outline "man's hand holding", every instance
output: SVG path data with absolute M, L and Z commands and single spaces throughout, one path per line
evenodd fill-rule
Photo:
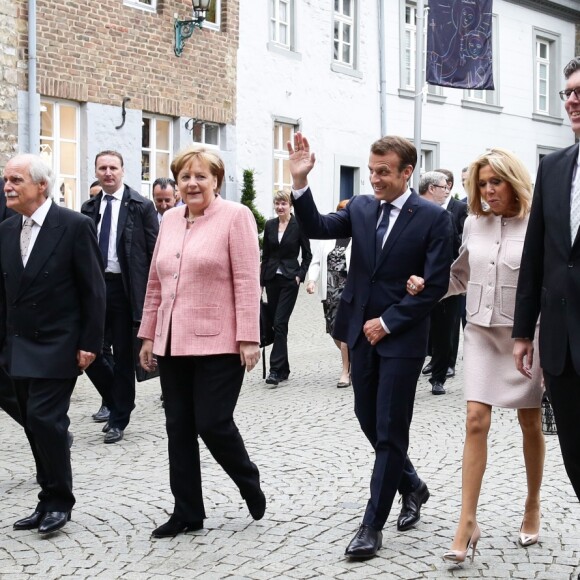
M 81 350 L 77 350 L 77 363 L 80 370 L 83 371 L 95 360 L 97 354 Z
M 371 345 L 375 345 L 383 338 L 387 335 L 387 334 L 382 325 L 379 318 L 375 318 L 367 321 L 363 327 L 363 331 L 367 339 Z

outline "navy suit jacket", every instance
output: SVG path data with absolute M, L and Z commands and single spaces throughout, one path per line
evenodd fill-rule
M 403 207 L 385 243 L 378 261 L 375 266 L 375 236 L 380 202 L 372 196 L 364 195 L 354 197 L 344 209 L 324 216 L 319 214 L 309 189 L 294 202 L 295 213 L 305 234 L 312 239 L 352 238 L 351 262 L 346 285 L 342 293 L 333 336 L 353 347 L 363 336 L 363 324 L 370 319 L 381 317 L 390 333 L 375 345 L 380 356 L 404 358 L 422 357 L 426 356 L 429 325 L 429 313 L 447 291 L 452 257 L 453 230 L 451 214 L 439 206 L 422 199 L 414 191 Z M 425 278 L 425 289 L 417 297 L 406 293 L 406 282 L 413 273 Z
M 577 235 L 573 244 L 570 235 L 570 200 L 573 169 L 578 160 L 579 144 L 570 147 L 544 157 L 539 164 L 530 216 L 523 251 L 517 289 L 513 331 L 513 338 L 534 338 L 538 317 L 541 313 L 539 344 L 540 363 L 543 369 L 553 375 L 560 375 L 564 368 L 569 344 L 574 369 L 580 375 L 580 236 Z

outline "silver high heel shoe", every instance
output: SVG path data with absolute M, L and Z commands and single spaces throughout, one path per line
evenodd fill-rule
M 452 562 L 458 564 L 463 563 L 466 558 L 470 548 L 472 549 L 471 558 L 471 562 L 473 563 L 475 554 L 475 550 L 478 542 L 481 536 L 480 529 L 477 522 L 470 538 L 468 542 L 465 550 L 451 550 L 447 552 L 443 555 L 443 560 Z
M 521 524 L 518 542 L 523 547 L 528 547 L 537 543 L 539 538 L 540 528 L 537 533 L 533 534 L 527 533 L 522 531 L 523 523 Z

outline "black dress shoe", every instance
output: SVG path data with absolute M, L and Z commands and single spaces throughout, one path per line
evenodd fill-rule
M 56 512 L 47 512 L 42 519 L 38 528 L 39 534 L 49 534 L 59 530 L 64 527 L 71 518 L 71 514 L 69 511 L 61 512 L 54 511 Z
M 420 514 L 421 506 L 426 503 L 430 496 L 428 489 L 425 483 L 422 480 L 419 486 L 415 491 L 402 496 L 402 506 L 400 514 L 397 521 L 397 529 L 400 531 L 405 531 L 416 525 L 420 520 Z
M 118 442 L 122 440 L 124 436 L 124 432 L 121 428 L 111 427 L 105 435 L 104 440 L 104 444 L 109 444 Z
M 430 362 L 423 368 L 422 373 L 424 375 L 428 375 L 432 373 L 432 363 Z
M 435 395 L 442 395 L 446 393 L 446 391 L 443 384 L 439 381 L 434 381 L 432 384 L 432 394 Z
M 102 405 L 98 411 L 92 415 L 92 417 L 94 421 L 99 423 L 108 421 L 110 415 L 110 411 L 108 407 L 104 405 Z
M 272 371 L 271 371 L 265 381 L 266 383 L 271 385 L 276 386 L 278 385 L 280 380 L 276 372 Z
M 107 421 L 103 427 L 102 430 L 103 433 L 107 433 L 110 429 L 110 425 L 108 421 Z
M 262 519 L 265 513 L 266 507 L 266 499 L 264 494 L 261 489 L 260 489 L 258 494 L 251 497 L 245 499 L 247 506 L 251 515 L 254 520 L 258 520 Z
M 382 532 L 371 527 L 363 524 L 359 529 L 349 544 L 345 552 L 345 555 L 350 558 L 357 559 L 364 559 L 374 557 L 382 546 Z
M 39 525 L 44 516 L 44 512 L 36 511 L 27 517 L 16 521 L 13 525 L 13 530 L 29 530 L 38 528 Z
M 455 368 L 453 367 L 448 367 L 447 371 L 446 372 L 446 376 L 447 378 L 451 378 L 455 376 Z
M 151 534 L 153 538 L 157 538 L 174 537 L 182 533 L 203 529 L 203 521 L 190 523 L 183 522 L 171 516 L 168 522 L 155 529 Z

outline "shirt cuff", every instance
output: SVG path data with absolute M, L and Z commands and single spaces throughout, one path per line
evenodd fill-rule
M 390 332 L 387 326 L 381 317 L 379 317 L 379 319 L 380 323 L 384 330 L 387 334 L 390 334 Z
M 291 190 L 293 198 L 296 199 L 300 198 L 306 191 L 309 187 L 308 185 L 303 188 L 296 190 L 292 188 Z

